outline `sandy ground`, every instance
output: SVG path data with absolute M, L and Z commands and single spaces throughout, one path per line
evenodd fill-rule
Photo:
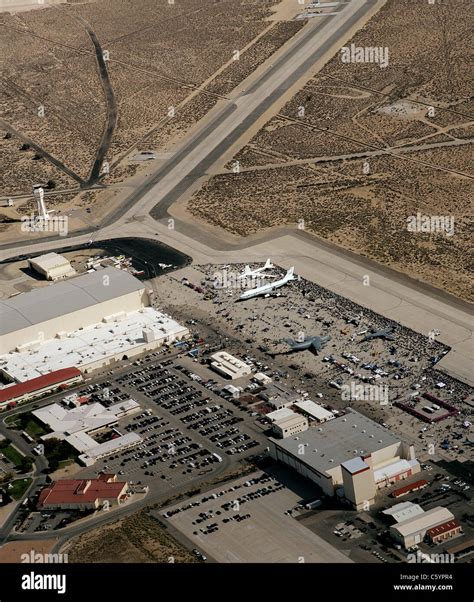
M 10 514 L 14 509 L 16 505 L 16 502 L 10 502 L 10 503 L 4 506 L 0 507 L 0 527 L 1 527 Z
M 0 548 L 0 563 L 21 563 L 21 554 L 28 553 L 32 550 L 38 553 L 50 553 L 54 547 L 58 540 L 56 539 L 46 539 L 44 540 L 27 540 L 10 542 L 1 547 Z
M 59 469 L 50 475 L 52 480 L 65 479 L 69 479 L 73 478 L 80 470 L 81 472 L 82 467 L 75 463 L 68 465 L 64 468 Z
M 67 2 L 67 0 L 44 0 L 43 2 L 39 2 L 39 0 L 0 0 L 0 12 L 6 12 L 15 13 L 27 11 L 36 9 L 45 8 L 49 5 L 59 4 L 62 3 Z

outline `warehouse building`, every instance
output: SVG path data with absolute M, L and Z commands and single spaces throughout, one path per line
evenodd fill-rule
M 339 495 L 351 503 L 357 510 L 368 509 L 374 501 L 378 489 L 420 471 L 420 466 L 415 457 L 414 447 L 402 441 L 387 429 L 349 407 L 347 413 L 343 416 L 330 420 L 296 435 L 281 440 L 270 438 L 270 455 L 316 483 L 326 495 Z M 385 476 L 391 474 L 390 480 Z
M 264 386 L 268 385 L 272 382 L 272 378 L 264 373 L 260 372 L 258 372 L 253 375 L 252 380 L 256 383 L 262 386 Z
M 7 379 L 23 382 L 54 370 L 74 366 L 86 373 L 113 363 L 179 340 L 188 335 L 188 330 L 166 315 L 150 307 L 150 300 L 144 284 L 127 272 L 113 267 L 80 276 L 4 300 L 0 300 L 0 311 L 2 315 L 0 326 L 0 347 L 4 353 L 0 357 L 0 368 Z
M 241 360 L 224 351 L 219 351 L 211 356 L 212 361 L 210 365 L 213 370 L 225 377 L 234 380 L 251 374 L 251 370 L 250 366 Z
M 295 391 L 278 382 L 269 385 L 258 395 L 276 409 L 288 407 L 299 401 L 304 400 L 303 394 Z
M 407 549 L 422 542 L 426 538 L 432 540 L 437 537 L 437 533 L 434 528 L 450 523 L 451 527 L 444 533 L 448 533 L 452 528 L 452 532 L 459 533 L 460 527 L 452 513 L 446 508 L 439 506 L 420 514 L 411 517 L 390 527 L 390 532 L 394 540 L 396 541 Z
M 76 271 L 72 267 L 69 261 L 65 258 L 57 253 L 51 252 L 28 260 L 30 268 L 47 279 L 54 281 L 60 279 L 68 278 L 76 275 Z
M 115 474 L 102 474 L 96 479 L 76 479 L 55 481 L 43 489 L 40 494 L 38 502 L 38 508 L 43 509 L 51 509 L 94 510 L 107 503 L 110 506 L 119 504 L 126 500 L 128 488 L 127 482 L 118 482 Z
M 303 416 L 292 411 L 292 415 L 274 421 L 272 429 L 275 435 L 281 438 L 285 438 L 302 432 L 308 429 L 308 420 Z
M 422 479 L 410 484 L 392 491 L 390 495 L 393 497 L 398 498 L 413 492 L 423 489 L 428 485 L 428 480 Z
M 422 514 L 425 511 L 418 504 L 408 501 L 399 503 L 383 511 L 382 513 L 390 518 L 395 523 L 399 523 L 404 521 L 415 516 Z
M 293 416 L 295 412 L 288 408 L 284 407 L 273 411 L 266 414 L 266 418 L 271 422 L 274 423 L 280 420 Z
M 293 405 L 310 418 L 318 422 L 324 422 L 330 420 L 334 418 L 334 414 L 320 405 L 310 400 L 304 399 L 306 400 L 298 401 Z

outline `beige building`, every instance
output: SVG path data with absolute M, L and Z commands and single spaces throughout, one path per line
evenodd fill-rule
M 298 401 L 293 405 L 296 407 L 304 414 L 313 420 L 320 422 L 324 422 L 333 419 L 335 415 L 330 411 L 326 409 L 320 405 L 310 400 L 304 399 L 306 400 Z
M 361 457 L 356 457 L 341 464 L 343 485 L 345 498 L 350 501 L 356 510 L 368 510 L 375 501 L 376 490 L 371 457 L 367 457 L 364 461 Z
M 390 531 L 393 538 L 407 549 L 422 542 L 428 532 L 441 525 L 455 521 L 454 515 L 446 508 L 439 506 L 420 514 L 409 518 L 390 527 Z
M 0 369 L 8 381 L 25 382 L 48 372 L 75 366 L 86 373 L 135 356 L 186 337 L 189 331 L 171 318 L 151 307 L 148 292 L 144 284 L 126 271 L 110 267 L 41 288 L 0 301 L 0 312 L 2 316 L 0 323 Z
M 225 377 L 233 380 L 251 374 L 251 367 L 241 360 L 224 351 L 219 351 L 211 356 L 212 361 L 210 365 L 212 369 Z
M 414 447 L 402 441 L 390 431 L 349 407 L 344 415 L 327 421 L 298 434 L 281 439 L 270 438 L 270 455 L 316 483 L 327 496 L 342 495 L 357 509 L 368 509 L 374 500 L 378 489 L 390 483 L 385 476 L 389 473 L 394 480 L 419 472 L 420 466 L 414 455 Z
M 76 273 L 67 259 L 56 253 L 52 252 L 28 260 L 29 266 L 38 273 L 45 277 L 48 280 L 54 281 L 59 279 L 68 278 L 76 275 Z
M 40 288 L 6 299 L 0 300 L 0 310 L 2 317 L 0 324 L 0 349 L 5 353 L 16 350 L 20 351 L 35 347 L 48 340 L 64 337 L 70 332 L 85 328 L 109 318 L 129 312 L 137 311 L 150 304 L 144 284 L 125 271 L 112 268 L 108 268 L 101 271 L 90 273 L 62 282 Z
M 302 432 L 308 429 L 308 420 L 303 416 L 294 412 L 292 412 L 290 416 L 283 417 L 273 423 L 273 431 L 275 435 L 281 438 L 285 438 Z

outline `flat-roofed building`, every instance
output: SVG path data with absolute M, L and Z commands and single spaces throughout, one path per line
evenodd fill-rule
M 274 421 L 272 427 L 273 431 L 278 437 L 285 438 L 302 432 L 308 429 L 308 420 L 303 416 L 292 411 L 291 416 L 287 416 Z
M 253 375 L 252 380 L 256 382 L 258 384 L 263 386 L 266 385 L 270 384 L 272 382 L 272 378 L 265 374 L 261 372 L 258 372 Z
M 99 459 L 107 456 L 115 452 L 124 450 L 139 444 L 143 439 L 135 433 L 127 433 L 121 436 L 117 436 L 100 444 L 94 439 L 93 435 L 116 426 L 120 418 L 140 410 L 139 404 L 131 399 L 114 404 L 107 408 L 98 402 L 67 409 L 58 404 L 52 404 L 39 409 L 32 412 L 35 417 L 51 429 L 50 433 L 42 436 L 42 440 L 56 439 L 65 441 L 80 453 L 79 459 L 84 465 L 89 466 L 93 464 Z
M 6 299 L 0 300 L 0 350 L 0 369 L 6 377 L 21 383 L 54 370 L 74 366 L 86 373 L 187 337 L 189 331 L 168 316 L 151 307 L 147 289 L 143 283 L 126 271 L 112 267 L 76 277 Z
M 212 361 L 210 365 L 212 369 L 227 378 L 234 380 L 251 374 L 251 367 L 243 361 L 224 351 L 215 352 L 211 357 Z
M 342 480 L 344 488 L 344 495 L 346 499 L 350 501 L 356 510 L 369 510 L 370 506 L 375 502 L 376 486 L 373 473 L 371 458 L 362 459 L 361 457 L 355 457 L 341 463 Z
M 259 396 L 266 401 L 273 407 L 277 409 L 291 406 L 296 402 L 304 399 L 303 394 L 295 391 L 278 382 L 275 382 L 268 385 L 263 391 L 259 393 Z
M 309 417 L 319 422 L 324 422 L 333 419 L 335 415 L 330 411 L 326 409 L 320 405 L 310 400 L 304 399 L 306 400 L 298 401 L 293 405 L 296 407 Z
M 139 411 L 141 406 L 134 400 L 130 399 L 112 405 L 107 408 L 98 402 L 67 409 L 58 404 L 51 404 L 33 411 L 33 415 L 52 430 L 52 433 L 46 437 L 64 438 L 64 435 L 69 435 L 77 432 L 82 431 L 92 434 L 117 423 L 118 419 L 132 413 Z
M 100 444 L 96 444 L 92 447 L 88 449 L 83 453 L 79 455 L 79 460 L 86 466 L 91 466 L 98 460 L 106 457 L 114 453 L 121 452 L 136 446 L 144 440 L 136 433 L 127 433 L 119 437 L 114 438 Z
M 271 422 L 275 422 L 279 420 L 293 416 L 295 412 L 288 408 L 284 407 L 277 410 L 275 410 L 266 414 L 266 418 L 268 418 Z
M 428 481 L 424 479 L 420 479 L 420 480 L 405 486 L 392 491 L 390 495 L 396 498 L 401 497 L 410 493 L 424 488 L 428 485 Z
M 455 520 L 454 515 L 446 508 L 439 506 L 418 515 L 409 518 L 390 527 L 390 531 L 393 538 L 407 549 L 422 542 L 428 531 L 443 524 Z
M 380 483 L 376 481 L 377 470 L 395 463 L 402 459 L 406 459 L 411 462 L 412 472 L 417 472 L 421 469 L 414 455 L 414 447 L 402 441 L 394 434 L 384 427 L 349 407 L 346 414 L 315 426 L 299 434 L 281 440 L 270 438 L 270 455 L 291 467 L 304 476 L 314 481 L 327 495 L 334 496 L 338 490 L 358 509 L 366 509 L 372 502 L 378 488 L 385 486 L 386 480 Z
M 64 257 L 54 252 L 52 252 L 27 260 L 31 268 L 43 276 L 48 280 L 54 281 L 59 279 L 68 278 L 76 275 L 76 271 L 72 267 L 69 261 Z

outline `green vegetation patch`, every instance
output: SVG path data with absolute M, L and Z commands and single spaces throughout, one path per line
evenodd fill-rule
M 24 494 L 32 482 L 32 478 L 26 478 L 16 480 L 11 483 L 12 487 L 8 487 L 8 494 L 15 500 L 19 500 Z

